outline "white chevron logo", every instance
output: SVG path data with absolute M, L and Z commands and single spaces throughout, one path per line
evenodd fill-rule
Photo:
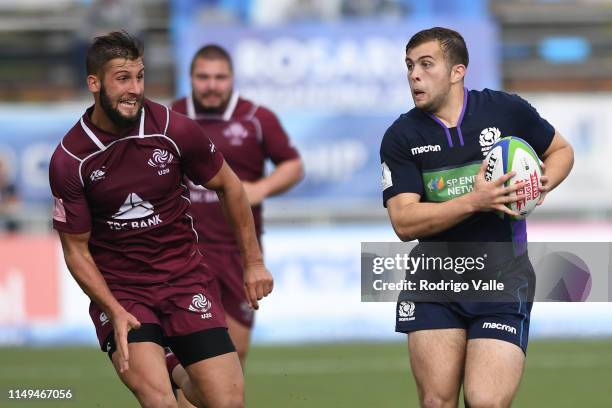
M 154 206 L 149 202 L 144 200 L 135 193 L 130 193 L 127 197 L 125 201 L 116 214 L 114 214 L 111 218 L 125 220 L 142 218 L 154 214 Z

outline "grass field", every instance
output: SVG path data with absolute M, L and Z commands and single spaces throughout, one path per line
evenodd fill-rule
M 416 391 L 407 363 L 407 354 L 404 344 L 335 344 L 325 345 L 282 347 L 257 347 L 253 349 L 247 368 L 247 406 L 273 408 L 298 407 L 373 407 L 377 408 L 417 406 Z M 44 349 L 0 348 L 0 407 L 113 407 L 137 407 L 136 401 L 116 377 L 105 354 L 91 348 L 66 348 Z M 612 340 L 585 341 L 531 341 L 528 362 L 523 382 L 514 407 L 612 407 Z M 71 389 L 74 396 L 70 401 L 38 401 L 8 400 L 8 390 L 12 388 L 56 388 Z

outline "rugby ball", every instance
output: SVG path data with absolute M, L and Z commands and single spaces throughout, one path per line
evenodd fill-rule
M 492 181 L 513 170 L 517 174 L 506 182 L 506 186 L 525 181 L 525 186 L 512 194 L 524 195 L 524 199 L 513 203 L 506 204 L 506 206 L 517 213 L 517 217 L 505 215 L 508 217 L 516 220 L 525 218 L 533 211 L 540 197 L 540 180 L 542 172 L 539 159 L 532 147 L 524 140 L 514 136 L 510 136 L 499 139 L 493 146 L 487 156 L 488 164 L 484 174 L 487 181 Z

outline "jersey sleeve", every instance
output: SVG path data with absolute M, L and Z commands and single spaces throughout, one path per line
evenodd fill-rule
M 383 138 L 380 149 L 380 154 L 382 170 L 383 205 L 386 207 L 387 200 L 401 193 L 415 193 L 423 196 L 423 187 L 422 174 L 420 169 L 414 161 L 407 144 L 397 133 L 395 129 L 392 127 L 388 129 Z
M 54 153 L 50 161 L 49 176 L 51 190 L 54 202 L 53 217 L 53 227 L 59 231 L 74 234 L 78 234 L 87 232 L 91 230 L 91 215 L 90 210 L 81 181 L 79 174 L 79 162 L 74 158 L 69 156 L 60 145 Z
M 172 102 L 169 107 L 170 110 L 180 113 L 184 115 L 187 115 L 186 104 L 186 100 L 185 98 L 181 98 Z
M 522 138 L 530 144 L 538 155 L 539 157 L 544 153 L 551 143 L 555 133 L 554 127 L 546 120 L 540 116 L 536 109 L 525 100 L 516 94 L 511 96 L 514 102 L 513 111 L 513 118 L 516 122 L 517 128 L 520 134 L 514 135 Z
M 186 116 L 170 111 L 170 122 L 167 134 L 176 143 L 179 150 L 182 171 L 196 184 L 204 185 L 217 174 L 221 168 L 224 161 L 222 154 L 217 150 L 215 146 L 196 122 Z
M 271 159 L 274 164 L 278 164 L 284 161 L 299 158 L 299 154 L 297 150 L 292 144 L 287 134 L 283 128 L 280 122 L 274 113 L 267 109 L 260 107 L 257 112 L 256 115 L 261 124 L 262 132 L 262 143 L 267 156 Z

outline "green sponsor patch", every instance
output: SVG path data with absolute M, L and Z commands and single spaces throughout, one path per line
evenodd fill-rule
M 464 195 L 472 190 L 476 175 L 481 165 L 481 162 L 474 162 L 457 167 L 432 170 L 423 172 L 423 180 L 425 188 L 425 195 L 426 201 L 433 202 L 443 202 Z

